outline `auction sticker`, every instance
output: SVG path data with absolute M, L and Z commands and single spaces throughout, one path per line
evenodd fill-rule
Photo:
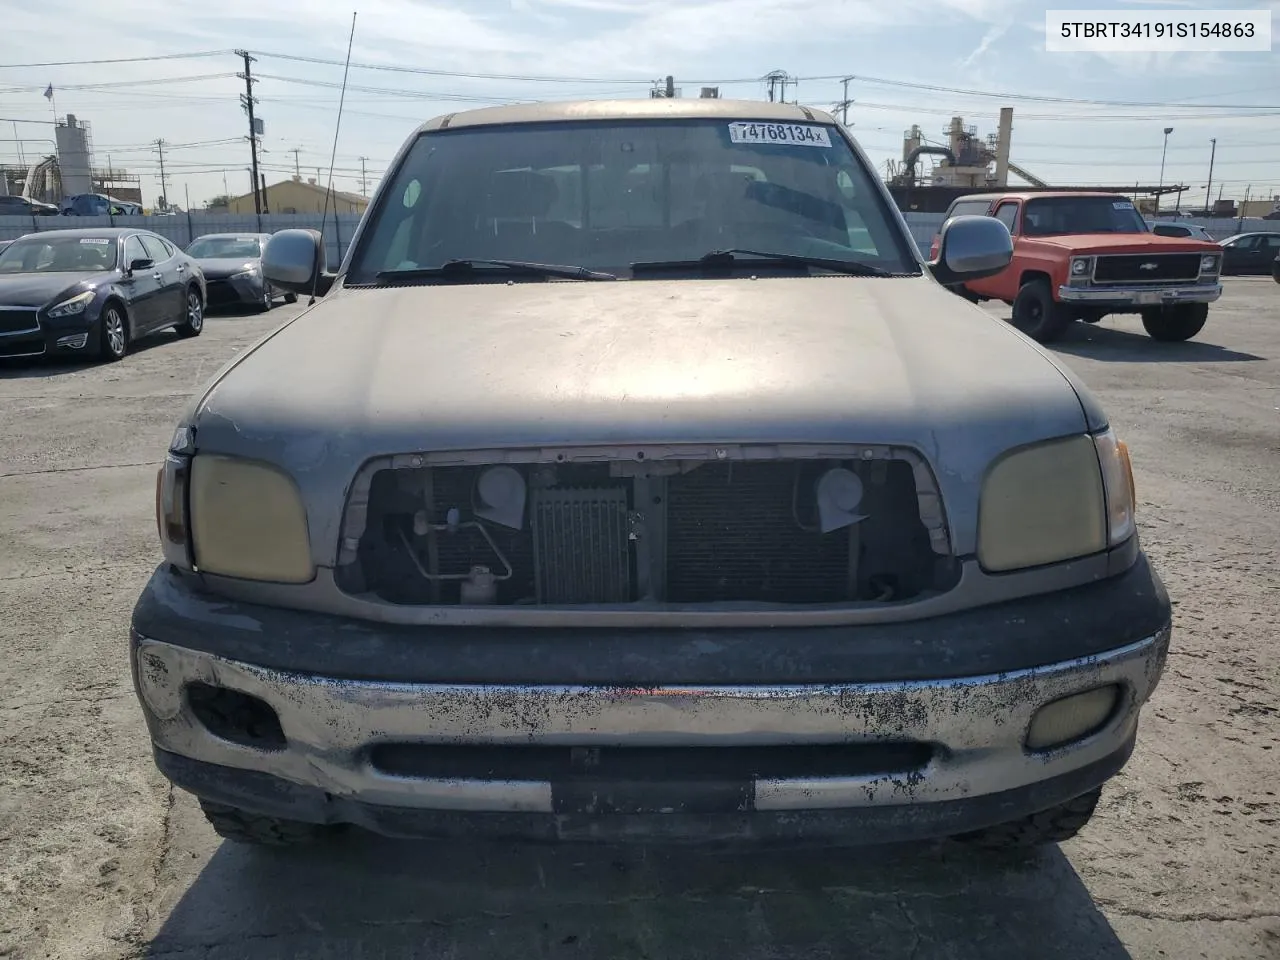
M 769 123 L 740 121 L 729 124 L 730 141 L 734 143 L 796 145 L 830 148 L 831 144 L 826 127 L 796 124 Z
M 109 245 L 112 241 L 106 238 L 81 238 L 78 242 L 82 244 L 101 245 Z

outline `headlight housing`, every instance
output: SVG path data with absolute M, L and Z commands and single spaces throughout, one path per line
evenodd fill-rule
M 242 269 L 231 275 L 234 278 L 250 278 L 258 276 L 259 272 L 259 267 L 255 264 L 246 264 Z
M 978 558 L 983 570 L 1004 572 L 1069 560 L 1100 552 L 1125 542 L 1136 533 L 1135 490 L 1127 447 L 1108 429 L 1096 435 L 1081 435 L 1020 448 L 1004 455 L 991 467 L 983 485 L 979 510 Z
M 167 455 L 157 477 L 156 506 L 158 530 L 166 562 L 180 568 L 236 578 L 283 583 L 305 583 L 314 578 L 305 509 L 294 481 L 284 473 L 269 464 L 210 454 L 195 455 L 194 432 L 186 426 L 176 430 Z
M 1098 457 L 1092 437 L 1082 435 L 1021 448 L 1005 455 L 990 469 L 983 485 L 979 511 L 978 555 L 981 566 L 991 572 L 1002 572 L 1072 559 L 1105 550 L 1107 539 L 1105 500 Z
M 91 290 L 76 295 L 61 302 L 49 309 L 48 316 L 52 318 L 57 318 L 75 315 L 83 313 L 94 298 L 95 292 Z
M 1072 257 L 1070 263 L 1070 274 L 1073 279 L 1082 279 L 1088 277 L 1092 271 L 1093 261 L 1093 257 Z
M 295 482 L 287 474 L 270 464 L 212 454 L 199 454 L 191 458 L 189 497 L 192 555 L 197 571 L 230 577 L 281 583 L 306 583 L 314 578 L 305 508 Z
M 1219 272 L 1221 260 L 1220 255 L 1214 254 L 1206 254 L 1201 258 L 1200 269 L 1201 273 L 1208 274 L 1215 274 Z

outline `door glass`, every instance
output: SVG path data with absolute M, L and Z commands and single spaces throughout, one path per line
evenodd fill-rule
M 1237 250 L 1242 252 L 1247 251 L 1252 251 L 1257 245 L 1259 238 L 1254 235 L 1249 237 L 1244 237 L 1234 242 L 1231 246 Z
M 125 249 L 125 262 L 126 266 L 130 265 L 136 260 L 145 259 L 149 258 L 137 236 L 131 236 L 126 240 Z
M 1014 203 L 1006 203 L 1001 205 L 997 208 L 995 216 L 999 220 L 1013 233 L 1018 210 L 1018 205 Z
M 168 259 L 169 255 L 166 251 L 163 244 L 158 238 L 145 236 L 141 236 L 140 239 L 147 252 L 147 256 L 151 258 L 157 264 L 161 263 Z

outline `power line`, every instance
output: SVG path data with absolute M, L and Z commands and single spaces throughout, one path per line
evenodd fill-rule
M 232 78 L 237 75 L 233 72 L 146 79 L 112 81 L 81 84 L 59 84 L 58 91 L 86 91 L 193 82 Z M 0 92 L 9 93 L 17 93 L 31 91 L 40 91 L 46 88 L 44 84 L 31 84 L 0 88 Z
M 1165 101 L 1131 101 L 1039 96 L 1035 95 L 977 90 L 861 76 L 855 76 L 851 79 L 873 84 L 907 88 L 929 92 L 997 99 L 1096 106 L 1165 108 L 1188 107 L 1198 109 L 1250 109 L 1267 106 L 1255 104 L 1211 104 Z M 1267 87 L 1260 90 L 1269 90 L 1275 88 Z
M 32 68 L 129 63 L 184 59 L 193 59 L 207 57 L 227 55 L 234 52 L 233 50 L 219 50 L 125 58 L 60 61 L 25 63 L 18 63 L 14 64 L 6 63 L 0 64 L 0 68 Z

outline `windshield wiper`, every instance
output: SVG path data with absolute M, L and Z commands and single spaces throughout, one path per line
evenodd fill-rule
M 630 265 L 633 272 L 673 271 L 711 267 L 749 266 L 760 262 L 793 264 L 801 266 L 809 266 L 857 276 L 876 277 L 889 277 L 894 275 L 881 268 L 857 261 L 760 251 L 738 248 L 710 251 L 698 259 L 667 261 L 637 262 Z
M 409 280 L 464 276 L 480 267 L 494 267 L 504 269 L 511 273 L 538 276 L 585 280 L 617 280 L 616 275 L 604 272 L 594 271 L 582 266 L 553 264 L 497 259 L 462 258 L 449 260 L 436 267 L 420 267 L 379 271 L 374 278 L 378 280 Z

